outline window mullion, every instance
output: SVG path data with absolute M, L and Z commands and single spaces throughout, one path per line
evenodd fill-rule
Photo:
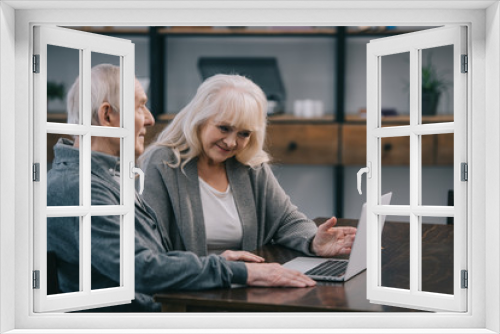
M 91 289 L 91 217 L 90 211 L 85 214 L 81 220 L 81 230 L 80 236 L 81 240 L 80 247 L 80 281 L 83 286 L 82 291 L 90 293 Z M 91 50 L 87 48 L 82 50 L 81 59 L 81 75 L 80 96 L 82 97 L 80 100 L 82 125 L 90 130 L 92 113 L 91 102 Z M 91 208 L 91 135 L 88 131 L 81 138 L 80 152 L 81 170 L 80 177 L 83 190 L 82 198 L 84 207 Z
M 420 122 L 420 100 L 420 84 L 421 80 L 420 69 L 420 53 L 418 49 L 414 48 L 410 52 L 410 129 L 410 201 L 410 291 L 414 293 L 418 292 L 420 284 L 421 260 L 421 245 L 419 241 L 421 233 L 420 221 L 419 217 L 414 214 L 413 209 L 417 207 L 420 203 L 421 185 L 421 140 L 419 136 L 415 134 L 414 129 Z

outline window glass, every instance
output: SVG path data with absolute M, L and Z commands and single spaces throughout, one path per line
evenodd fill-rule
M 382 229 L 381 240 L 381 286 L 402 289 L 410 289 L 410 233 L 409 224 L 401 221 L 409 221 L 409 216 L 402 219 L 398 217 L 388 215 Z
M 409 167 L 410 157 L 410 136 L 405 136 L 403 137 L 389 137 L 380 139 L 381 165 L 381 191 L 380 196 L 388 192 L 393 192 L 391 203 L 393 205 L 409 205 L 410 179 L 410 171 Z
M 422 291 L 449 294 L 454 294 L 453 282 L 454 258 L 453 250 L 454 246 L 453 235 L 453 229 L 442 224 L 443 220 L 447 220 L 447 217 L 421 217 L 422 227 Z
M 92 216 L 91 220 L 92 228 L 91 238 L 97 242 L 92 242 L 91 253 L 91 259 L 92 267 L 98 270 L 92 270 L 92 290 L 107 288 L 120 287 L 121 259 L 121 241 L 120 239 L 122 220 L 120 216 L 111 215 L 109 216 Z M 105 260 L 105 266 L 103 266 L 103 257 Z M 94 246 L 99 244 L 99 249 Z M 111 257 L 114 261 L 108 261 Z M 101 247 L 106 245 L 105 250 Z M 98 241 L 94 239 L 100 239 Z
M 94 52 L 91 52 L 91 60 L 92 68 L 104 64 L 110 64 L 118 67 L 118 76 L 115 72 L 93 71 L 92 75 L 96 75 L 100 78 L 94 82 L 103 82 L 109 85 L 110 89 L 106 91 L 95 86 L 92 90 L 91 94 L 92 116 L 92 125 L 101 126 L 121 126 L 121 110 L 120 105 L 121 93 L 120 80 L 121 76 L 120 57 L 112 55 Z M 110 107 L 110 110 L 105 109 Z
M 59 122 L 66 123 L 68 119 L 67 115 L 67 95 L 69 90 L 79 75 L 80 61 L 80 50 L 52 45 L 47 45 L 47 121 L 52 122 Z M 76 101 L 69 101 L 71 110 L 71 115 L 69 123 L 77 124 L 81 124 L 80 111 L 80 104 Z
M 80 248 L 80 234 L 81 217 L 52 217 L 47 219 L 47 295 L 58 294 L 81 291 L 81 287 L 79 267 L 81 255 Z M 61 258 L 57 256 L 57 249 L 66 249 L 65 257 Z M 76 263 L 79 266 L 68 266 L 68 262 Z M 65 277 L 61 279 L 60 273 Z
M 421 205 L 442 206 L 453 206 L 454 190 L 453 139 L 453 134 L 442 134 L 440 135 L 429 135 L 421 136 L 422 143 L 421 188 Z M 431 160 L 438 162 L 431 165 L 428 163 L 432 154 L 436 157 Z M 439 219 L 445 223 L 446 218 Z M 431 152 L 434 148 L 436 152 Z
M 421 75 L 421 105 L 422 123 L 429 123 L 452 122 L 454 118 L 453 98 L 453 87 L 454 83 L 453 76 L 453 45 L 448 45 L 435 48 L 430 48 L 421 50 L 421 64 L 422 68 Z
M 80 167 L 80 160 L 79 147 L 74 146 L 75 140 L 81 143 L 81 136 L 75 136 L 56 134 L 47 134 L 47 178 L 48 182 L 47 191 L 47 206 L 77 206 L 81 205 Z M 61 191 L 61 187 L 67 187 L 70 181 L 72 184 L 72 196 L 63 198 L 57 196 L 57 192 Z M 60 150 L 61 145 L 67 145 L 66 149 L 72 150 L 75 154 L 71 156 L 71 162 L 68 161 L 68 157 Z M 73 168 L 67 169 L 69 163 Z M 68 173 L 62 173 L 63 170 L 68 170 Z M 54 160 L 57 155 L 58 159 Z
M 410 52 L 405 52 L 381 57 L 381 98 L 380 113 L 383 127 L 387 126 L 410 125 L 409 114 L 410 111 L 409 96 L 410 65 L 409 60 Z
M 91 140 L 94 145 L 99 145 L 100 149 L 107 149 L 103 152 L 92 150 L 92 156 L 93 162 L 91 166 L 91 191 L 92 205 L 118 205 L 122 204 L 121 200 L 122 178 L 121 172 L 122 168 L 120 161 L 120 155 L 122 142 L 121 138 L 92 136 Z M 118 183 L 111 185 L 101 179 L 103 173 L 109 174 Z M 111 198 L 109 196 L 110 192 L 116 197 Z

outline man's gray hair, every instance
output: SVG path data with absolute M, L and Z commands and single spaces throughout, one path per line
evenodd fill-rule
M 103 102 L 107 102 L 110 104 L 114 111 L 119 111 L 120 105 L 120 68 L 117 66 L 109 64 L 101 64 L 91 68 L 91 113 L 92 111 L 91 122 L 92 125 L 100 125 L 98 115 L 98 111 Z M 80 107 L 80 77 L 77 78 L 68 93 L 67 100 L 68 123 L 75 124 L 80 124 L 80 115 L 79 111 Z

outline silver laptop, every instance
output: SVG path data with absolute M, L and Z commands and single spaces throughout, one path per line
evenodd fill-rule
M 352 247 L 349 260 L 345 260 L 332 258 L 310 257 L 298 257 L 282 265 L 287 268 L 299 271 L 305 274 L 315 280 L 336 281 L 346 281 L 358 274 L 366 269 L 366 239 L 367 232 L 366 225 L 366 202 L 362 207 L 361 215 L 358 223 L 356 236 Z M 389 205 L 392 196 L 392 192 L 382 195 L 381 202 L 382 205 Z M 385 222 L 385 215 L 381 218 L 382 229 Z

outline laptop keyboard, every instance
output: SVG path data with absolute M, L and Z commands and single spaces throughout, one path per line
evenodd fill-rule
M 348 261 L 342 261 L 328 260 L 304 273 L 307 275 L 324 276 L 339 276 L 344 274 L 347 266 Z

